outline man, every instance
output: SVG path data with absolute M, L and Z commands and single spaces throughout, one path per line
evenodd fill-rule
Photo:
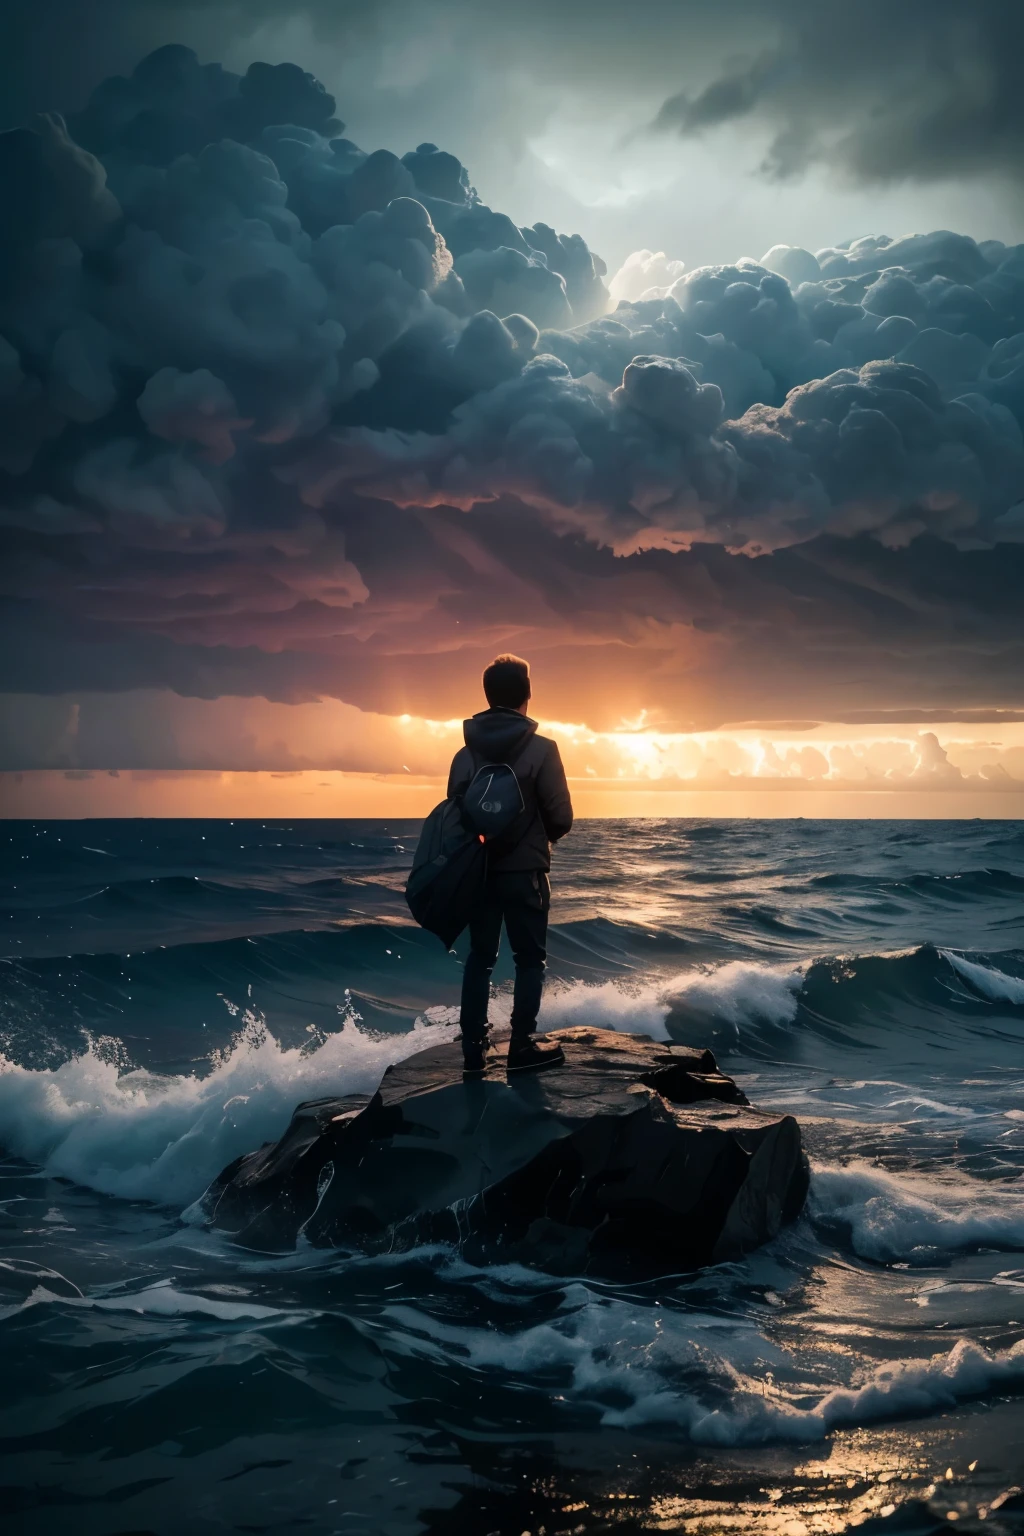
M 528 663 L 512 654 L 497 657 L 483 672 L 483 687 L 489 708 L 464 721 L 465 746 L 455 755 L 449 776 L 448 796 L 462 795 L 480 765 L 501 762 L 513 768 L 522 790 L 524 809 L 508 831 L 489 848 L 487 885 L 478 913 L 469 925 L 471 949 L 465 966 L 460 1017 L 465 1068 L 471 1076 L 484 1072 L 491 973 L 496 961 L 503 921 L 516 963 L 508 1063 L 509 1072 L 553 1066 L 565 1060 L 560 1046 L 540 1047 L 534 1038 L 544 979 L 550 888 L 550 845 L 571 830 L 573 815 L 567 783 L 556 743 L 537 734 L 537 723 L 525 714 L 532 693 Z

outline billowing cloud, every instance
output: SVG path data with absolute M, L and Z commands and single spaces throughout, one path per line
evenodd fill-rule
M 1024 567 L 1024 256 L 1021 249 L 944 232 L 891 239 L 876 236 L 814 253 L 777 244 L 761 260 L 690 270 L 664 254 L 641 250 L 612 278 L 582 239 L 540 222 L 524 227 L 481 201 L 459 159 L 430 143 L 368 153 L 346 137 L 330 93 L 295 65 L 255 65 L 241 76 L 170 46 L 108 82 L 67 121 L 53 114 L 0 138 L 0 197 L 7 212 L 0 255 L 0 593 L 4 597 L 0 687 L 36 694 L 165 689 L 197 697 L 336 698 L 382 714 L 457 716 L 486 654 L 511 645 L 533 653 L 546 674 L 551 714 L 607 727 L 624 713 L 655 709 L 666 729 L 773 715 L 1020 705 L 1024 642 L 1019 593 Z

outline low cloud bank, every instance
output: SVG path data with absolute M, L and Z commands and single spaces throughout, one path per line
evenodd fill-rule
M 273 704 L 264 699 L 189 700 L 162 690 L 42 697 L 0 693 L 0 773 L 37 768 L 59 769 L 72 776 L 101 774 L 115 765 L 126 771 L 269 771 L 292 776 L 315 770 L 442 779 L 462 739 L 462 722 L 363 712 L 343 703 Z M 818 789 L 1001 790 L 1024 792 L 1024 724 L 933 730 L 795 725 L 736 728 L 714 733 L 673 733 L 639 727 L 604 732 L 542 718 L 542 728 L 557 737 L 568 775 L 582 785 L 656 789 L 806 787 Z

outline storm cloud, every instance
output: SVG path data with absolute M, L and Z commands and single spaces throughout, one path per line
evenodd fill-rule
M 506 94 L 528 100 L 531 117 L 581 80 L 606 97 L 662 99 L 652 117 L 657 128 L 693 136 L 741 122 L 765 131 L 765 168 L 771 175 L 791 175 L 822 159 L 865 181 L 1019 172 L 1024 147 L 1024 112 L 1017 83 L 1024 25 L 1016 0 L 900 0 L 863 0 L 853 9 L 846 0 L 650 0 L 628 8 L 615 0 L 522 0 L 514 7 L 478 0 L 437 0 L 427 10 L 415 0 L 287 0 L 221 0 L 203 4 L 166 0 L 40 0 L 35 6 L 7 6 L 0 20 L 2 98 L 15 122 L 31 110 L 80 106 L 80 95 L 115 70 L 127 72 L 141 55 L 172 36 L 215 58 L 251 38 L 259 47 L 300 26 L 348 89 L 362 121 L 372 116 L 372 96 L 381 97 L 404 133 L 414 126 L 407 116 L 448 95 L 449 126 L 464 112 L 501 114 L 506 132 Z M 449 89 L 454 70 L 462 89 Z
M 696 89 L 684 89 L 665 100 L 653 126 L 690 137 L 736 122 L 762 123 L 771 135 L 763 166 L 767 174 L 784 179 L 822 161 L 868 183 L 923 178 L 949 179 L 968 173 L 1019 175 L 1024 159 L 1024 103 L 1019 86 L 1019 62 L 1024 50 L 1024 13 L 1014 0 L 986 0 L 967 6 L 959 0 L 861 0 L 854 13 L 844 0 L 774 0 L 765 8 L 772 39 L 752 38 L 753 46 Z M 730 5 L 720 6 L 724 26 Z
M 456 715 L 486 656 L 509 645 L 530 650 L 544 668 L 552 714 L 609 728 L 625 711 L 651 710 L 675 728 L 772 716 L 838 718 L 845 711 L 995 708 L 1024 704 L 1024 628 L 1018 595 L 1024 570 L 1024 249 L 946 232 L 859 240 L 813 252 L 778 244 L 759 259 L 691 270 L 659 253 L 640 252 L 612 277 L 579 235 L 516 222 L 480 199 L 467 166 L 432 142 L 369 152 L 348 138 L 331 93 L 298 66 L 255 64 L 242 76 L 171 45 L 104 83 L 67 119 L 52 112 L 0 137 L 0 594 L 0 691 L 51 694 L 164 688 L 203 699 L 227 694 L 293 702 L 329 696 L 384 714 Z

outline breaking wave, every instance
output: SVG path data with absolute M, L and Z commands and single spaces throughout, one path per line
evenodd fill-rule
M 374 1091 L 387 1065 L 454 1035 L 451 1025 L 419 1023 L 406 1033 L 374 1037 L 350 1023 L 311 1048 L 283 1048 L 258 1019 L 251 1015 L 230 1049 L 216 1056 L 208 1075 L 164 1075 L 123 1069 L 102 1044 L 90 1043 L 88 1049 L 54 1069 L 32 1070 L 0 1058 L 0 1125 L 6 1150 L 57 1175 L 107 1194 L 181 1207 L 195 1200 L 229 1161 L 282 1134 L 298 1102 L 324 1095 Z
M 902 1358 L 855 1372 L 852 1382 L 816 1392 L 783 1383 L 795 1364 L 785 1348 L 768 1340 L 755 1326 L 692 1310 L 643 1309 L 596 1294 L 582 1283 L 566 1286 L 560 1312 L 550 1320 L 515 1332 L 464 1327 L 404 1306 L 388 1307 L 386 1317 L 391 1330 L 415 1335 L 417 1352 L 469 1363 L 479 1371 L 526 1381 L 558 1379 L 560 1392 L 579 1405 L 590 1405 L 607 1427 L 632 1428 L 659 1426 L 698 1445 L 726 1447 L 815 1442 L 837 1427 L 854 1427 L 909 1414 L 926 1415 L 996 1391 L 1017 1391 L 1024 1385 L 1024 1340 L 1005 1350 L 991 1350 L 962 1338 L 947 1351 L 924 1358 Z
M 0 1136 L 6 1151 L 107 1194 L 182 1206 L 194 1200 L 232 1158 L 281 1134 L 297 1102 L 320 1095 L 373 1090 L 386 1065 L 457 1034 L 457 1009 L 432 1008 L 408 1029 L 380 1031 L 359 1026 L 355 1010 L 331 1006 L 336 1028 L 313 1032 L 296 1045 L 278 1040 L 254 1009 L 242 1014 L 243 1030 L 190 1073 L 165 1074 L 132 1066 L 119 1040 L 92 1038 L 56 1066 L 30 1066 L 0 1055 Z M 711 1043 L 720 1053 L 811 1049 L 816 1039 L 831 1050 L 840 1045 L 896 1050 L 941 1007 L 944 1046 L 956 1044 L 950 1009 L 957 1009 L 969 1019 L 972 1049 L 987 1016 L 1011 1018 L 1010 1049 L 1019 1050 L 1020 1032 L 1013 1022 L 1024 1010 L 1024 978 L 979 959 L 923 946 L 912 952 L 789 964 L 742 960 L 658 977 L 553 984 L 546 998 L 540 1020 L 543 1029 L 585 1024 L 687 1043 Z M 871 1256 L 883 1256 L 883 1189 L 858 1230 L 877 1233 Z M 492 1004 L 492 1023 L 507 1022 L 510 1000 L 506 990 Z M 899 1011 L 905 1036 L 893 1044 L 891 1018 Z M 173 967 L 173 951 L 166 951 L 156 963 Z M 320 945 L 331 935 L 299 935 Z M 1020 954 L 1008 954 L 1001 963 L 1021 964 Z
M 813 1174 L 809 1210 L 814 1220 L 847 1233 L 854 1251 L 862 1258 L 885 1263 L 904 1261 L 929 1263 L 952 1253 L 980 1248 L 1014 1251 L 1024 1248 L 1024 1183 L 1018 1181 L 1008 1186 L 985 1182 L 981 1200 L 977 1180 L 929 1179 L 920 1175 L 894 1174 L 868 1164 L 852 1163 L 843 1167 L 816 1167 Z

